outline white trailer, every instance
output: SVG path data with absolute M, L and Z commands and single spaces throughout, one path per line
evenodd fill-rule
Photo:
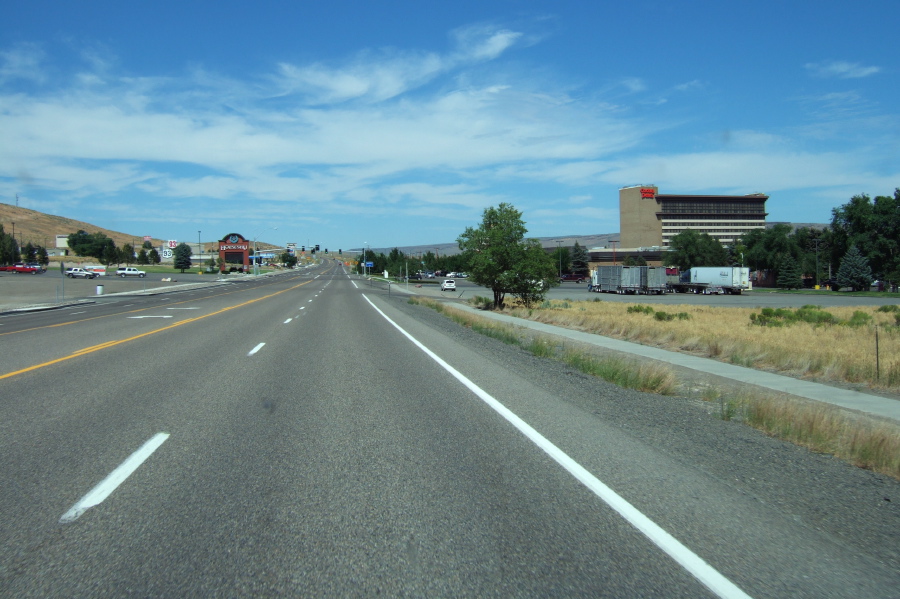
M 740 294 L 749 288 L 749 267 L 738 267 L 724 266 L 722 267 L 695 267 L 681 273 L 678 283 L 672 284 L 673 291 L 687 293 L 722 294 Z

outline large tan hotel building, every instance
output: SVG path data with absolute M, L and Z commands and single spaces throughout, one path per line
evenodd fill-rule
M 766 228 L 766 217 L 765 204 L 769 196 L 759 193 L 741 196 L 721 195 L 686 195 L 660 194 L 653 184 L 621 188 L 619 194 L 620 220 L 620 248 L 668 247 L 672 237 L 687 229 L 707 233 L 725 245 L 730 245 L 742 235 L 753 229 Z

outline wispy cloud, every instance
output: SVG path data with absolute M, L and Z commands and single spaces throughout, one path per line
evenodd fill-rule
M 828 62 L 810 63 L 805 64 L 804 67 L 811 73 L 816 76 L 825 78 L 834 77 L 842 79 L 848 79 L 868 77 L 881 71 L 881 68 L 876 66 L 865 66 L 858 63 L 854 63 L 846 61 L 826 61 Z
M 0 82 L 4 83 L 16 79 L 27 80 L 39 83 L 45 81 L 45 75 L 42 69 L 44 54 L 43 50 L 37 44 L 20 44 L 6 51 L 0 51 Z

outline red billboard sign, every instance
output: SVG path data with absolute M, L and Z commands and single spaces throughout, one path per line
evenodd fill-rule
M 642 188 L 640 189 L 641 197 L 644 198 L 655 198 L 655 189 L 653 188 Z

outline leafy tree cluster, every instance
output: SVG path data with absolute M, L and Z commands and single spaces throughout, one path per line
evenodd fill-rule
M 19 246 L 14 237 L 10 234 L 5 233 L 2 225 L 0 225 L 0 264 L 10 264 L 18 262 L 21 260 L 21 254 Z
M 407 271 L 412 275 L 421 270 L 448 272 L 463 272 L 467 270 L 463 257 L 459 254 L 450 256 L 439 256 L 433 252 L 429 251 L 422 254 L 407 254 L 394 247 L 389 253 L 368 251 L 358 254 L 356 258 L 357 262 L 356 271 L 361 274 L 364 270 L 363 261 L 373 262 L 373 266 L 369 268 L 369 272 L 381 273 L 386 270 L 390 276 L 396 276 L 401 277 L 406 276 Z
M 503 307 L 506 294 L 516 295 L 528 306 L 542 300 L 545 293 L 553 285 L 557 285 L 557 265 L 553 263 L 553 257 L 544 251 L 539 241 L 535 239 L 525 239 L 526 228 L 521 213 L 510 204 L 502 203 L 498 206 L 485 209 L 481 224 L 477 227 L 467 227 L 457 240 L 459 247 L 468 266 L 468 273 L 473 282 L 491 289 L 493 293 L 493 305 L 495 309 Z
M 0 224 L 0 264 L 12 264 L 17 262 L 36 263 L 46 266 L 49 262 L 49 257 L 46 249 L 42 246 L 33 244 L 29 241 L 25 245 L 21 247 L 16 239 L 10 234 L 5 233 L 3 226 Z
M 894 281 L 900 280 L 900 187 L 890 196 L 878 196 L 873 199 L 864 194 L 853 196 L 848 203 L 832 210 L 831 235 L 831 264 L 838 267 L 853 246 L 857 247 L 862 256 L 866 258 L 874 279 Z
M 720 266 L 732 263 L 728 253 L 719 241 L 708 234 L 691 229 L 687 229 L 673 237 L 670 243 L 668 252 L 664 255 L 663 260 L 666 265 L 676 266 L 681 270 L 686 270 L 693 267 L 708 266 Z
M 89 234 L 82 229 L 67 236 L 68 247 L 78 256 L 94 258 L 104 265 L 109 266 L 124 264 L 129 265 L 136 262 L 140 264 L 160 263 L 159 255 L 148 242 L 144 242 L 144 248 L 150 247 L 155 254 L 155 259 L 145 252 L 143 258 L 147 262 L 142 262 L 140 253 L 136 259 L 134 247 L 130 244 L 125 244 L 119 249 L 113 240 L 100 232 Z

